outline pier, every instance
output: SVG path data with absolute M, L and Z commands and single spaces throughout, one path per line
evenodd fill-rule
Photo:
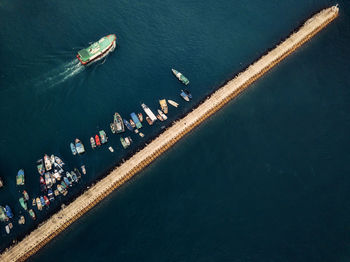
M 173 124 L 149 144 L 118 167 L 113 170 L 104 178 L 50 218 L 44 222 L 36 229 L 26 236 L 22 241 L 7 249 L 4 253 L 0 255 L 0 261 L 23 261 L 35 253 L 52 239 L 96 205 L 112 192 L 123 184 L 151 163 L 160 155 L 171 147 L 185 135 L 195 128 L 225 105 L 282 60 L 292 53 L 299 47 L 309 40 L 338 16 L 339 8 L 336 6 L 325 9 L 316 14 L 309 19 L 298 29 L 286 39 L 256 61 L 216 91 L 207 99 L 184 117 Z

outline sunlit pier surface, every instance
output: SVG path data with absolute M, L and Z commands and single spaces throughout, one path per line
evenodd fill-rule
M 0 256 L 0 261 L 23 261 L 35 253 L 57 235 L 107 196 L 113 191 L 147 166 L 161 154 L 173 145 L 194 128 L 221 108 L 270 69 L 294 51 L 304 43 L 309 40 L 338 16 L 338 6 L 334 6 L 323 10 L 313 16 L 309 19 L 298 29 L 282 42 L 243 71 L 236 76 L 230 81 L 216 91 L 207 99 L 184 117 L 176 122 L 145 147 L 112 171 L 104 178 L 93 186 L 67 206 L 55 214 L 50 218 L 44 222 L 21 241 L 8 249 Z

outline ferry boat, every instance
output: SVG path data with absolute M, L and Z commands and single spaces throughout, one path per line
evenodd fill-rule
M 73 155 L 76 155 L 77 153 L 77 151 L 74 144 L 72 143 L 70 143 L 70 147 Z
M 159 109 L 157 110 L 159 114 L 163 119 L 163 120 L 167 120 L 167 116 Z
M 86 169 L 85 165 L 82 165 L 81 167 L 83 174 L 86 174 Z
M 45 169 L 43 164 L 43 160 L 41 159 L 40 158 L 37 162 L 37 169 L 40 175 L 43 175 L 45 173 Z
M 22 193 L 24 198 L 27 202 L 29 199 L 29 195 L 26 190 L 23 190 L 23 191 Z
M 168 103 L 173 106 L 177 108 L 179 104 L 172 100 L 168 100 Z
M 143 122 L 143 117 L 142 113 L 138 113 L 138 117 L 140 122 Z
M 187 85 L 189 84 L 189 80 L 181 73 L 174 69 L 172 69 L 173 74 L 178 78 L 178 80 L 182 82 L 183 84 Z
M 146 104 L 142 103 L 141 106 L 145 112 L 148 117 L 152 120 L 152 122 L 156 121 L 157 119 L 153 112 L 150 110 Z
M 85 151 L 85 149 L 83 144 L 77 137 L 75 140 L 75 147 L 78 154 L 83 154 Z
M 123 119 L 123 121 L 125 125 L 127 128 L 128 129 L 131 131 L 133 131 L 134 128 L 132 126 L 127 120 Z
M 101 146 L 101 143 L 98 135 L 96 133 L 95 137 L 95 141 L 97 146 Z
M 159 100 L 160 105 L 162 110 L 164 113 L 165 114 L 169 113 L 168 112 L 168 108 L 167 103 L 165 99 L 160 99 L 162 100 Z
M 90 137 L 90 141 L 92 149 L 95 149 L 96 148 L 96 144 L 95 141 L 93 137 Z
M 22 169 L 20 169 L 17 174 L 16 179 L 16 184 L 19 185 L 24 185 L 25 180 L 24 177 L 24 170 Z
M 135 124 L 138 129 L 142 128 L 142 125 L 139 119 L 135 113 L 134 112 L 130 114 L 131 117 Z
M 103 144 L 107 142 L 108 138 L 106 135 L 105 131 L 104 130 L 101 130 L 100 129 L 99 134 L 101 138 L 101 143 Z
M 35 220 L 36 218 L 35 211 L 34 213 L 33 209 L 31 209 L 28 211 L 32 219 Z
M 79 51 L 77 55 L 78 60 L 79 60 L 82 65 L 86 65 L 88 64 L 99 60 L 106 56 L 115 49 L 116 45 L 116 36 L 115 34 L 111 34 L 103 37 L 99 40 L 88 47 Z
M 44 162 L 46 171 L 47 171 L 51 170 L 52 166 L 51 160 L 46 153 L 44 156 Z
M 19 197 L 19 202 L 23 209 L 27 210 L 28 209 L 27 204 L 25 201 L 23 197 L 21 197 L 20 199 Z

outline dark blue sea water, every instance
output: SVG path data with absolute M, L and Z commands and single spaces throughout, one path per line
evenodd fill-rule
M 92 210 L 29 260 L 36 261 L 348 261 L 350 257 L 350 139 L 350 16 L 349 0 L 341 0 L 339 18 L 309 42 L 275 68 L 222 110 L 186 137 L 146 169 Z M 0 191 L 0 205 L 10 204 L 15 214 L 11 235 L 6 235 L 3 222 L 0 226 L 0 250 L 27 233 L 57 209 L 116 164 L 161 131 L 161 124 L 143 128 L 144 140 L 131 134 L 135 142 L 130 149 L 122 151 L 118 136 L 110 134 L 109 125 L 116 110 L 123 116 L 141 111 L 140 103 L 144 102 L 154 110 L 158 107 L 158 99 L 165 97 L 180 102 L 179 109 L 170 108 L 168 123 L 183 115 L 209 94 L 287 36 L 312 14 L 337 2 L 325 0 L 240 1 L 142 1 L 34 1 L 2 0 L 0 4 L 0 103 L 1 123 L 0 154 L 0 174 L 6 185 Z M 17 169 L 24 168 L 26 173 L 26 189 L 32 197 L 40 195 L 39 178 L 34 162 L 46 153 L 59 155 L 71 168 L 86 164 L 88 173 L 66 198 L 61 198 L 49 209 L 37 213 L 38 219 L 34 224 L 18 204 L 22 189 L 14 185 Z M 77 51 L 108 33 L 117 33 L 119 47 L 103 61 L 86 68 L 79 66 L 75 57 Z M 182 102 L 178 91 L 183 87 L 169 71 L 175 67 L 190 79 L 190 89 L 194 97 L 191 103 Z M 110 154 L 106 146 L 92 152 L 88 139 L 101 129 L 106 130 L 115 152 Z M 88 149 L 85 155 L 73 158 L 68 145 L 76 137 L 82 139 Z M 17 218 L 25 213 L 26 225 L 17 225 Z

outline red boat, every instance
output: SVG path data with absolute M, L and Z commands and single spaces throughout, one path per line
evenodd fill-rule
M 45 196 L 43 197 L 45 201 L 45 205 L 48 206 L 50 205 L 50 202 L 47 196 Z
M 97 146 L 101 146 L 101 143 L 98 135 L 95 135 L 95 141 Z
M 40 177 L 40 183 L 45 185 L 45 181 L 43 177 L 41 175 Z

